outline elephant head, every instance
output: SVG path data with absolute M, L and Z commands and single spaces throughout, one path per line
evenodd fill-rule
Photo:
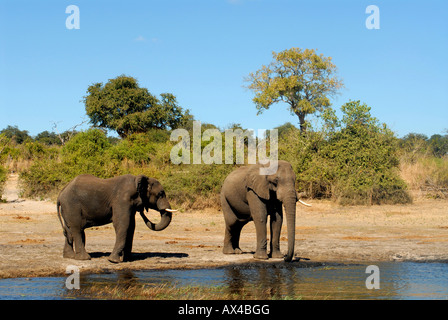
M 246 179 L 247 188 L 252 190 L 261 198 L 267 201 L 273 201 L 277 200 L 281 202 L 285 209 L 288 239 L 288 250 L 284 261 L 291 261 L 294 255 L 295 237 L 296 204 L 297 199 L 298 200 L 295 188 L 295 183 L 296 177 L 291 165 L 285 161 L 278 161 L 278 168 L 276 173 L 269 175 L 260 175 L 259 166 L 253 166 L 248 172 Z
M 135 184 L 138 195 L 138 201 L 136 206 L 145 223 L 151 230 L 158 231 L 164 230 L 170 224 L 172 217 L 172 213 L 178 210 L 172 210 L 162 186 L 159 181 L 153 178 L 149 178 L 143 175 L 138 175 L 135 180 Z M 161 215 L 161 219 L 159 223 L 155 224 L 150 221 L 144 214 L 144 210 L 148 211 L 148 209 L 151 209 L 159 211 Z

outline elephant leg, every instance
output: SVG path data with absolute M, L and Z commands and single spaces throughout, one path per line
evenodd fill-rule
M 236 219 L 233 223 L 227 224 L 226 222 L 226 227 L 224 240 L 224 244 L 223 253 L 226 254 L 240 254 L 243 252 L 242 251 L 239 246 L 240 237 L 242 228 L 247 224 L 247 220 L 243 222 Z
M 63 257 L 68 258 L 80 260 L 89 260 L 90 256 L 85 249 L 85 235 L 83 226 L 82 215 L 82 211 L 80 207 L 76 204 L 69 206 L 62 204 L 61 207 L 61 214 L 64 220 L 65 224 L 64 228 L 65 242 L 63 252 Z
M 270 256 L 273 258 L 282 258 L 285 256 L 281 253 L 280 248 L 280 237 L 283 218 L 282 214 L 282 210 L 281 208 L 271 213 L 270 218 L 270 232 L 271 236 L 270 243 Z
M 221 196 L 221 201 L 224 218 L 226 227 L 225 230 L 224 242 L 223 251 L 224 254 L 239 254 L 243 252 L 239 247 L 239 243 L 241 231 L 243 227 L 249 221 L 242 221 L 238 220 L 235 214 L 230 206 L 224 196 Z
M 74 259 L 75 257 L 75 253 L 73 247 L 73 238 L 67 234 L 63 251 L 63 257 L 66 258 Z
M 121 214 L 118 213 L 113 215 L 113 225 L 115 230 L 116 236 L 115 246 L 108 259 L 110 262 L 117 263 L 124 261 L 124 252 L 126 245 L 126 241 L 128 238 L 129 227 L 131 226 L 130 217 L 129 213 Z M 132 236 L 134 231 L 132 230 Z M 135 224 L 135 219 L 134 222 Z
M 124 261 L 130 261 L 132 257 L 132 250 L 133 240 L 135 228 L 135 215 L 131 215 L 130 219 L 130 223 L 127 232 L 126 237 L 126 241 L 124 249 L 123 260 Z
M 268 259 L 267 250 L 267 210 L 266 206 L 253 191 L 249 191 L 247 197 L 249 205 L 252 218 L 255 224 L 257 241 L 257 248 L 253 258 L 260 259 Z
M 85 247 L 85 234 L 84 229 L 78 228 L 72 228 L 69 230 L 71 230 L 73 237 L 74 244 L 75 250 L 75 259 L 80 260 L 89 260 L 91 259 L 90 255 L 86 252 Z
M 68 226 L 66 225 L 62 227 L 64 228 L 63 232 L 65 237 L 65 242 L 63 252 L 63 257 L 66 258 L 74 259 L 75 258 L 75 254 L 74 250 L 73 245 L 74 240 L 70 230 Z M 62 205 L 61 207 L 61 213 L 63 210 Z

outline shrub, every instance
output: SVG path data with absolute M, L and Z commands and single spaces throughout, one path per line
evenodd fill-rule
M 24 189 L 24 196 L 48 196 L 55 197 L 55 194 L 67 183 L 79 174 L 91 174 L 103 178 L 108 178 L 120 173 L 119 167 L 119 163 L 113 159 L 108 151 L 112 147 L 104 132 L 98 129 L 90 129 L 76 135 L 60 149 L 59 155 L 54 157 L 43 159 L 39 159 L 33 163 L 31 167 L 21 173 L 21 178 Z
M 328 143 L 324 146 L 322 154 L 332 162 L 333 176 L 338 178 L 335 182 L 334 196 L 343 204 L 357 204 L 407 203 L 412 200 L 406 190 L 406 183 L 399 177 L 397 168 L 399 164 L 397 149 L 397 140 L 389 129 L 384 124 L 380 125 L 377 119 L 371 116 L 369 107 L 357 101 L 350 101 L 342 106 L 343 117 L 339 130 L 330 133 Z
M 7 169 L 2 166 L 0 166 L 0 202 L 2 199 L 2 195 L 4 187 L 4 183 L 6 182 L 7 176 Z
M 380 125 L 377 120 L 370 115 L 370 107 L 357 101 L 350 101 L 342 106 L 343 119 L 339 120 L 331 109 L 324 113 L 324 129 L 320 132 L 314 132 L 310 131 L 304 134 L 293 128 L 279 141 L 280 147 L 279 153 L 281 158 L 291 162 L 296 173 L 299 190 L 306 191 L 311 197 L 331 197 L 342 204 L 370 204 L 393 203 L 407 203 L 412 200 L 406 190 L 406 184 L 400 177 L 397 170 L 399 159 L 396 151 L 397 141 L 392 132 L 384 125 Z
M 155 151 L 154 145 L 150 142 L 145 134 L 140 133 L 138 134 L 134 134 L 129 137 L 125 139 L 120 140 L 116 145 L 112 147 L 109 151 L 111 157 L 119 161 L 123 161 L 124 160 L 133 162 L 142 165 L 149 163 L 150 159 L 150 154 L 153 154 Z
M 54 161 L 50 161 L 36 160 L 30 168 L 21 172 L 20 177 L 23 189 L 23 196 L 28 197 L 48 197 L 55 198 L 58 189 L 62 188 L 64 184 L 68 182 L 67 178 L 68 174 L 61 164 L 61 163 Z
M 160 179 L 166 191 L 172 205 L 176 206 L 176 208 L 191 209 L 202 209 L 208 207 L 220 207 L 220 201 L 219 196 L 222 184 L 228 174 L 235 169 L 234 165 L 214 165 L 187 165 L 171 166 Z
M 289 124 L 279 127 L 279 159 L 290 161 L 297 176 L 297 184 L 299 191 L 306 191 L 310 197 L 330 198 L 342 204 L 362 204 L 407 203 L 411 201 L 406 184 L 399 174 L 399 158 L 397 152 L 398 140 L 387 127 L 371 116 L 369 107 L 357 101 L 350 101 L 342 106 L 342 119 L 338 119 L 334 111 L 329 107 L 322 115 L 323 123 L 322 130 L 316 131 L 310 129 L 303 133 L 293 125 Z M 136 133 L 112 143 L 102 130 L 90 129 L 76 135 L 63 146 L 50 147 L 37 142 L 25 142 L 19 146 L 6 145 L 11 150 L 17 150 L 18 157 L 32 159 L 32 165 L 21 173 L 22 183 L 26 196 L 55 196 L 62 187 L 77 175 L 88 173 L 103 178 L 129 173 L 134 175 L 143 174 L 157 179 L 164 185 L 173 207 L 188 209 L 192 208 L 219 207 L 219 194 L 223 180 L 238 165 L 208 165 L 204 164 L 174 165 L 170 162 L 170 151 L 177 142 L 170 142 L 169 131 L 153 129 L 143 133 Z M 446 159 L 440 158 L 427 163 L 420 162 L 422 166 L 435 169 L 421 179 L 445 187 L 448 183 Z M 205 148 L 209 142 L 202 141 L 201 148 Z M 245 141 L 245 157 L 247 161 L 247 141 Z M 414 151 L 414 144 L 408 144 L 409 149 Z
M 279 158 L 290 162 L 296 174 L 298 190 L 305 191 L 311 197 L 315 198 L 328 197 L 332 197 L 332 182 L 334 178 L 329 167 L 332 164 L 326 159 L 320 155 L 322 148 L 326 142 L 322 133 L 309 131 L 305 134 L 302 134 L 299 129 L 294 127 L 289 129 L 279 137 Z

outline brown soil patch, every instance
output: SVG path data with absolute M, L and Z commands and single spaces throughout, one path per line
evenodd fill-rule
M 15 241 L 7 242 L 10 244 L 38 244 L 43 243 L 46 241 L 43 239 L 31 239 L 27 238 L 27 239 Z
M 341 238 L 341 239 L 346 240 L 365 241 L 369 241 L 378 240 L 378 238 L 370 237 L 351 236 L 346 236 Z

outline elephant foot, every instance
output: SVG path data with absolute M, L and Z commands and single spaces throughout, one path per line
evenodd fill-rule
M 269 258 L 266 252 L 255 252 L 254 257 L 256 259 L 263 260 L 267 260 Z
M 82 252 L 84 253 L 76 253 L 75 255 L 75 259 L 78 260 L 90 260 L 91 258 L 91 256 L 86 252 Z
M 111 254 L 108 258 L 109 261 L 113 263 L 119 263 L 123 261 L 122 257 L 121 257 L 117 254 Z
M 75 254 L 73 250 L 71 252 L 69 251 L 64 251 L 63 254 L 63 258 L 74 259 L 75 259 Z
M 271 252 L 270 257 L 274 259 L 283 259 L 284 257 L 284 255 L 278 250 Z
M 240 248 L 226 247 L 223 248 L 223 253 L 226 254 L 242 254 L 243 252 Z

